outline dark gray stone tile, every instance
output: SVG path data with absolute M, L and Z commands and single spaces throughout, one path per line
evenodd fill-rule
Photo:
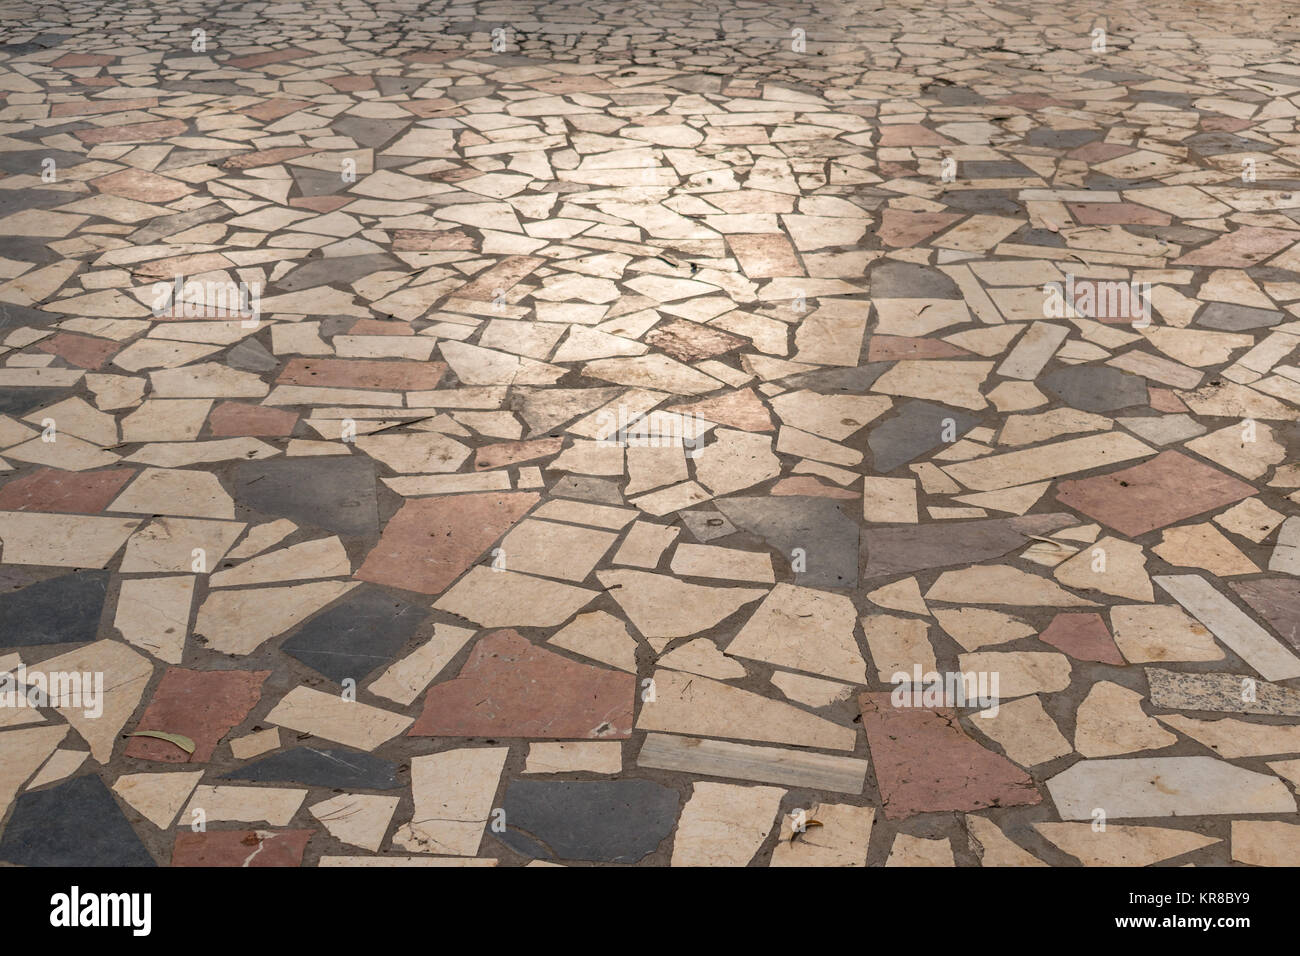
M 906 262 L 886 261 L 870 271 L 870 289 L 873 299 L 892 298 L 921 298 L 962 299 L 961 294 L 957 286 L 948 276 L 934 268 Z
M 349 284 L 361 278 L 377 272 L 406 269 L 405 265 L 393 257 L 382 253 L 313 259 L 292 269 L 273 284 L 276 290 L 282 292 L 294 292 L 336 283 Z
M 901 527 L 867 527 L 862 533 L 864 567 L 862 573 L 863 580 L 889 576 L 897 576 L 927 569 L 972 564 L 1003 556 L 1020 547 L 1032 543 L 1028 535 L 1042 535 L 1078 523 L 1074 515 L 1057 513 L 1010 518 L 964 521 L 946 521 L 936 524 L 924 524 Z
M 1196 317 L 1195 324 L 1200 327 L 1230 332 L 1238 332 L 1274 326 L 1281 322 L 1283 316 L 1281 312 L 1220 302 L 1212 302 L 1205 306 Z
M 50 789 L 27 793 L 18 797 L 9 822 L 0 841 L 0 860 L 24 866 L 55 867 L 147 867 L 156 865 L 106 786 L 97 776 L 87 775 L 75 778 Z
M 281 645 L 281 650 L 338 683 L 349 677 L 358 682 L 378 667 L 389 662 L 414 634 L 418 626 L 429 614 L 428 610 L 393 597 L 379 588 L 364 587 L 351 593 L 340 602 L 309 621 Z
M 108 587 L 109 572 L 88 570 L 48 579 L 0 596 L 0 647 L 20 647 L 52 644 L 89 642 L 95 639 Z
M 372 461 L 352 458 L 317 457 L 300 459 L 271 459 L 241 463 L 236 469 L 233 483 L 235 499 L 264 515 L 289 518 L 296 522 L 348 535 L 375 536 L 378 532 L 375 473 Z
M 842 588 L 855 587 L 858 580 L 859 508 L 834 499 L 808 496 L 738 497 L 719 499 L 715 503 L 719 511 L 738 528 L 762 538 L 789 563 L 795 549 L 802 549 L 806 570 L 794 574 L 796 584 L 809 587 Z
M 901 405 L 894 416 L 870 431 L 867 441 L 873 460 L 873 473 L 886 474 L 945 443 L 945 431 L 947 420 L 951 419 L 955 427 L 954 435 L 958 438 L 975 426 L 978 419 L 971 414 L 929 402 L 914 400 Z
M 1115 368 L 1100 366 L 1072 366 L 1050 372 L 1039 379 L 1039 385 L 1074 409 L 1097 413 L 1148 403 L 1147 385 L 1142 378 Z
M 656 849 L 669 834 L 677 819 L 679 799 L 675 791 L 650 781 L 638 779 L 595 781 L 544 781 L 512 780 L 504 798 L 506 831 L 496 837 L 521 855 L 537 858 L 615 863 L 635 863 Z
M 279 366 L 278 360 L 259 342 L 251 338 L 245 340 L 232 348 L 226 358 L 226 364 L 233 368 L 261 373 L 273 370 Z
M 1300 581 L 1294 578 L 1267 578 L 1245 581 L 1228 582 L 1231 588 L 1272 627 L 1274 631 L 1294 647 L 1300 650 Z
M 368 753 L 336 748 L 325 749 L 305 746 L 261 758 L 223 775 L 221 779 L 242 780 L 264 783 L 291 782 L 307 786 L 346 789 L 392 790 L 401 785 L 396 777 L 397 765 Z

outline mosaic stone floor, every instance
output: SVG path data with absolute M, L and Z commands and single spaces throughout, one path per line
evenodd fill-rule
M 1300 489 L 1300 63 L 1300 17 L 1285 4 L 990 2 L 759 3 L 130 2 L 0 3 L 0 672 L 0 862 L 35 865 L 1179 865 L 1300 864 Z M 931 675 L 965 675 L 974 700 L 939 695 Z

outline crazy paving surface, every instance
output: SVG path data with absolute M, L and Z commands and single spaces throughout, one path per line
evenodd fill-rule
M 999 865 L 1300 863 L 1300 508 L 1300 132 L 1300 20 L 1282 4 L 905 2 L 808 4 L 298 2 L 6 3 L 0 11 L 0 668 L 29 682 L 71 672 L 104 676 L 97 707 L 0 707 L 0 861 L 18 864 L 470 864 Z M 997 683 L 996 717 L 931 696 L 892 700 L 892 675 L 917 669 Z M 227 290 L 243 283 L 261 314 L 247 322 Z M 1150 322 L 1125 307 L 1128 288 L 1150 290 Z M 180 277 L 181 299 L 154 308 Z

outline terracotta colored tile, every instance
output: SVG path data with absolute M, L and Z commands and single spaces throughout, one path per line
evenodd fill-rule
M 170 864 L 176 867 L 300 867 L 307 843 L 315 832 L 311 830 L 229 830 L 196 832 L 183 829 L 177 832 Z
M 90 181 L 90 185 L 104 193 L 150 203 L 167 203 L 190 194 L 195 190 L 183 182 L 139 169 L 125 169 Z
M 1070 203 L 1066 206 L 1078 222 L 1085 225 L 1147 225 L 1162 226 L 1169 225 L 1171 218 L 1167 213 L 1130 203 Z
M 896 707 L 889 693 L 864 693 L 859 696 L 863 724 L 886 818 L 904 819 L 920 813 L 950 811 L 967 812 L 985 808 L 1033 805 L 1042 802 L 1030 776 L 1006 758 L 984 748 L 964 732 L 952 708 Z
M 1174 450 L 1168 450 L 1143 463 L 1104 475 L 1060 482 L 1056 500 L 1115 529 L 1127 537 L 1135 537 L 1195 515 L 1227 505 L 1255 494 L 1255 489 L 1245 482 Z
M 278 164 L 313 152 L 311 148 L 301 147 L 280 147 L 263 150 L 257 150 L 236 155 L 225 160 L 220 164 L 223 169 L 238 170 L 263 167 Z
M 281 99 L 277 98 L 241 111 L 243 114 L 264 122 L 272 122 L 283 117 L 315 105 L 312 101 L 302 100 Z
M 107 361 L 122 348 L 120 343 L 110 340 L 81 335 L 73 333 L 60 332 L 36 344 L 38 350 L 61 357 L 66 361 L 81 368 L 92 369 L 102 368 Z
M 295 358 L 287 363 L 276 380 L 278 384 L 323 387 L 356 388 L 406 391 L 411 390 L 431 390 L 437 387 L 448 367 L 443 363 L 396 360 L 366 359 Z
M 390 519 L 379 541 L 353 576 L 359 579 L 431 595 L 440 594 L 475 562 L 498 539 L 538 502 L 540 495 L 532 492 L 504 493 L 488 492 L 410 500 Z
M 1172 390 L 1152 386 L 1148 386 L 1149 403 L 1152 408 L 1158 411 L 1168 413 L 1181 413 L 1187 411 L 1187 407 Z
M 689 404 L 672 406 L 669 410 L 675 414 L 695 416 L 722 425 L 747 431 L 771 431 L 774 427 L 770 412 L 752 389 L 744 389 Z
M 579 663 L 535 645 L 511 629 L 488 634 L 476 643 L 458 677 L 433 686 L 426 694 L 423 711 L 409 732 L 410 736 L 505 737 L 536 739 L 617 739 L 631 736 L 636 676 Z
M 199 763 L 209 761 L 217 745 L 228 732 L 242 721 L 260 700 L 262 685 L 271 672 L 231 670 L 202 671 L 170 666 L 164 674 L 135 730 L 150 730 L 183 735 L 193 740 L 196 748 L 191 755 L 169 741 L 146 737 L 131 737 L 126 746 L 124 755 L 134 758 L 176 763 Z
M 1101 616 L 1091 612 L 1058 613 L 1050 624 L 1039 635 L 1039 639 L 1059 649 L 1077 660 L 1095 661 L 1115 665 L 1124 665 L 1126 661 L 1119 652 Z
M 41 468 L 36 471 L 10 481 L 0 488 L 0 511 L 29 511 L 88 514 L 98 514 L 112 501 L 135 473 L 133 468 L 115 468 L 90 472 L 68 472 L 50 468 Z
M 50 65 L 57 68 L 74 67 L 104 66 L 113 62 L 117 58 L 107 55 L 82 54 L 68 53 L 53 61 Z
M 881 222 L 878 233 L 884 245 L 894 247 L 910 247 L 920 243 L 963 218 L 960 214 L 946 213 L 915 213 L 902 210 L 886 209 L 881 213 Z
M 714 328 L 687 321 L 674 319 L 659 323 L 644 338 L 646 343 L 684 362 L 694 362 L 735 350 L 746 344 L 746 340 Z
M 1173 265 L 1195 265 L 1219 268 L 1244 268 L 1259 264 L 1272 255 L 1295 244 L 1300 238 L 1300 234 L 1294 231 L 1261 227 L 1247 226 L 1238 229 L 1190 252 L 1173 261 Z
M 967 357 L 972 354 L 965 350 L 941 340 L 914 337 L 875 335 L 869 339 L 867 360 L 871 362 L 910 359 L 929 359 Z
M 249 436 L 281 437 L 290 435 L 299 417 L 298 413 L 285 409 L 249 405 L 227 401 L 216 406 L 209 416 L 212 437 Z

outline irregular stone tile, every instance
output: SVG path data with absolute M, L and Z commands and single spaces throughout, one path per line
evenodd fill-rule
M 474 567 L 434 604 L 435 608 L 487 627 L 533 626 L 550 627 L 562 624 L 594 599 L 598 592 L 509 571 L 499 571 L 480 565 Z
M 1140 867 L 1162 862 L 1219 842 L 1217 838 L 1181 829 L 1109 824 L 1099 831 L 1089 823 L 1034 823 L 1034 828 L 1045 838 L 1086 866 L 1127 867 Z
M 683 807 L 674 836 L 670 866 L 745 866 L 751 861 L 774 827 L 784 790 L 773 787 L 754 787 L 698 781 L 693 784 L 692 794 Z
M 133 830 L 107 788 L 96 775 L 83 775 L 50 789 L 28 793 L 18 798 L 0 844 L 0 859 L 17 865 L 56 867 L 93 867 L 154 866 L 156 862 Z
M 1210 523 L 1167 528 L 1162 534 L 1162 541 L 1151 549 L 1154 553 L 1173 566 L 1202 568 L 1219 577 L 1256 573 L 1261 570 Z
M 678 798 L 676 792 L 647 780 L 587 781 L 551 781 L 517 780 L 510 782 L 503 803 L 508 829 L 497 838 L 521 855 L 535 858 L 633 864 L 655 850 L 668 834 L 678 815 Z
M 977 419 L 973 415 L 929 402 L 913 400 L 899 404 L 896 415 L 871 430 L 866 443 L 872 452 L 875 473 L 885 474 L 950 441 L 955 441 L 975 426 Z
M 411 718 L 358 702 L 349 702 L 338 696 L 299 686 L 285 695 L 265 717 L 266 722 L 368 752 L 403 731 L 413 722 Z
M 1179 607 L 1171 605 L 1125 606 L 1111 607 L 1111 624 L 1116 645 L 1127 660 L 1135 663 L 1156 662 L 1169 660 L 1186 661 L 1200 661 L 1221 660 L 1224 656 L 1207 629 Z
M 53 512 L 84 514 L 100 514 L 135 472 L 129 468 L 116 468 L 92 472 L 66 472 L 48 468 L 39 468 L 32 473 L 11 481 L 0 488 L 0 511 Z
M 993 519 L 906 528 L 866 528 L 861 535 L 867 559 L 861 575 L 864 580 L 910 573 L 918 570 L 972 563 L 1000 557 L 1021 546 L 1030 543 L 1030 535 L 1045 535 L 1074 523 L 1069 515 L 1059 514 Z
M 860 684 L 866 683 L 866 665 L 854 636 L 856 613 L 851 601 L 843 596 L 782 583 L 777 585 L 754 611 L 736 636 L 727 646 L 726 653 L 731 656 L 764 661 L 781 666 Z
M 524 773 L 592 773 L 604 775 L 618 774 L 622 769 L 622 746 L 617 742 L 599 742 L 584 741 L 580 742 L 545 743 L 533 743 L 529 745 Z
M 1300 676 L 1300 658 L 1261 627 L 1203 578 L 1195 575 L 1157 576 L 1155 582 L 1201 622 L 1220 640 L 1268 680 L 1282 680 Z
M 1146 558 L 1141 546 L 1113 537 L 1107 536 L 1096 541 L 1091 548 L 1086 548 L 1056 567 L 1053 575 L 1062 583 L 1078 591 L 1098 591 L 1105 594 L 1141 601 L 1154 601 L 1153 587 L 1145 569 Z
M 95 639 L 107 591 L 109 576 L 107 572 L 83 571 L 50 578 L 0 596 L 0 647 L 16 647 L 89 642 Z
M 458 676 L 429 688 L 421 714 L 409 732 L 414 736 L 520 737 L 544 739 L 561 738 L 620 738 L 631 734 L 635 676 L 575 662 L 531 643 L 514 631 L 499 631 L 479 639 Z
M 1077 660 L 1092 661 L 1114 665 L 1123 665 L 1125 661 L 1100 615 L 1094 613 L 1073 612 L 1057 614 L 1049 625 L 1039 635 L 1040 640 L 1059 649 Z
M 767 594 L 764 589 L 711 587 L 680 582 L 670 576 L 630 570 L 597 571 L 597 579 L 611 595 L 641 634 L 648 638 L 673 638 L 689 636 L 714 626 L 745 605 Z
M 1183 673 L 1157 668 L 1146 668 L 1152 703 L 1163 708 L 1288 716 L 1300 716 L 1300 693 L 1280 685 L 1258 681 L 1251 677 L 1220 673 Z
M 1256 866 L 1294 866 L 1300 858 L 1300 827 L 1282 821 L 1256 821 L 1234 820 L 1231 825 L 1231 837 L 1232 857 L 1234 861 Z
M 104 568 L 140 523 L 135 519 L 75 516 L 22 512 L 0 512 L 0 563 L 12 565 L 34 565 L 85 568 Z M 76 549 L 69 549 L 69 542 L 76 540 Z
M 772 547 L 791 559 L 796 584 L 808 587 L 847 587 L 858 580 L 858 523 L 849 514 L 850 506 L 817 497 L 759 498 L 733 497 L 717 501 L 718 510 L 737 527 L 761 537 Z M 801 555 L 793 554 L 799 548 Z
M 281 644 L 280 649 L 337 683 L 350 678 L 358 683 L 375 668 L 387 662 L 409 641 L 428 613 L 425 609 L 398 599 L 378 589 L 355 590 L 340 602 L 311 620 Z
M 804 829 L 796 832 L 796 817 L 792 814 L 783 814 L 781 831 L 769 865 L 773 867 L 806 866 L 865 866 L 870 837 L 876 811 L 874 807 L 862 807 L 843 804 L 816 803 L 805 811 L 801 822 Z M 821 826 L 809 826 L 814 821 Z
M 885 866 L 890 867 L 950 867 L 955 866 L 951 842 L 947 838 L 935 839 L 920 838 L 901 833 L 896 836 Z
M 373 537 L 378 531 L 374 465 L 356 457 L 304 460 L 275 459 L 245 462 L 236 467 L 231 486 L 240 503 L 265 515 L 289 518 L 297 524 L 320 528 L 340 534 Z
M 342 842 L 374 852 L 378 852 L 387 828 L 399 802 L 399 798 L 360 794 L 349 794 L 345 793 L 313 805 L 308 809 L 334 837 Z
M 1300 650 L 1300 637 L 1297 630 L 1300 626 L 1300 589 L 1288 578 L 1265 578 L 1246 581 L 1229 582 L 1229 586 L 1280 635 L 1294 647 Z
M 187 820 L 202 819 L 214 821 L 265 822 L 273 826 L 286 826 L 308 795 L 305 789 L 230 786 L 222 785 L 200 785 L 195 790 L 182 818 Z
M 266 640 L 287 630 L 357 586 L 353 581 L 321 581 L 282 587 L 211 591 L 199 607 L 194 624 L 194 636 L 212 650 L 226 654 L 242 656 L 252 653 Z
M 125 755 L 134 758 L 176 763 L 208 761 L 220 740 L 246 717 L 260 699 L 263 685 L 270 671 L 201 671 L 170 667 L 164 674 L 136 727 L 136 731 L 157 731 L 189 737 L 196 747 L 192 753 L 187 753 L 172 742 L 149 737 L 135 736 L 127 744 Z
M 171 867 L 299 867 L 308 842 L 315 831 L 309 830 L 222 830 L 197 833 L 188 831 L 178 833 L 172 850 Z
M 181 663 L 187 636 L 196 578 L 188 575 L 130 579 L 122 581 L 113 625 L 128 642 L 145 650 L 160 660 L 175 664 Z
M 5 747 L 6 760 L 0 774 L 0 808 L 7 811 L 16 794 L 46 760 L 51 756 L 67 734 L 67 726 L 44 726 L 10 730 L 0 735 L 0 741 Z
M 1048 579 L 1008 566 L 995 565 L 943 572 L 925 595 L 926 600 L 958 604 L 1003 604 L 1019 606 L 1075 607 L 1080 606 L 1096 606 L 1094 602 L 1079 597 L 1059 587 Z
M 509 749 L 504 747 L 458 749 L 412 758 L 411 767 L 414 814 L 411 823 L 399 827 L 393 838 L 394 845 L 416 852 L 472 856 L 477 855 Z
M 1300 752 L 1300 727 L 1259 724 L 1235 718 L 1222 718 L 1211 720 L 1202 720 L 1182 715 L 1161 715 L 1159 720 L 1226 758 L 1255 757 Z
M 1092 820 L 1094 808 L 1103 808 L 1109 819 L 1295 812 L 1296 801 L 1279 778 L 1246 770 L 1209 756 L 1124 758 L 1080 761 L 1045 783 L 1063 820 Z
M 899 820 L 924 812 L 976 810 L 991 806 L 1017 806 L 1038 804 L 1042 799 L 1028 775 L 1002 756 L 989 752 L 965 734 L 951 709 L 899 708 L 892 705 L 889 693 L 864 693 L 859 696 L 863 722 L 886 817 Z
M 1087 515 L 1131 538 L 1251 496 L 1255 490 L 1249 485 L 1171 449 L 1144 463 L 1104 475 L 1060 483 L 1056 495 L 1058 501 Z
M 397 765 L 367 753 L 337 749 L 303 746 L 266 757 L 222 775 L 222 779 L 244 780 L 258 782 L 290 782 L 312 787 L 335 789 L 359 788 L 389 791 L 401 785 L 396 778 Z
M 1164 748 L 1177 742 L 1177 738 L 1161 728 L 1155 719 L 1147 716 L 1141 707 L 1142 695 L 1111 682 L 1102 681 L 1093 685 L 1076 714 L 1075 749 L 1085 757 L 1103 757 Z
M 148 773 L 123 774 L 114 782 L 112 790 L 134 810 L 157 827 L 164 830 L 170 827 L 203 775 L 203 770 L 192 772 Z
M 1141 378 L 1116 368 L 1092 366 L 1073 366 L 1048 373 L 1039 380 L 1044 388 L 1074 408 L 1090 412 L 1105 412 L 1147 403 L 1146 385 Z
M 144 657 L 120 642 L 107 640 L 100 640 L 41 662 L 41 668 L 46 674 L 62 673 L 103 674 L 103 689 L 94 708 L 89 710 L 81 706 L 63 706 L 56 709 L 90 747 L 92 756 L 98 763 L 107 764 L 111 758 L 119 733 L 138 706 L 153 671 L 153 665 Z
M 1073 752 L 1073 748 L 1061 733 L 1056 723 L 1046 712 L 1039 697 L 1029 696 L 1021 699 L 999 704 L 996 715 L 984 710 L 971 722 L 972 726 L 1000 745 L 1010 759 L 1026 768 L 1050 761 Z

